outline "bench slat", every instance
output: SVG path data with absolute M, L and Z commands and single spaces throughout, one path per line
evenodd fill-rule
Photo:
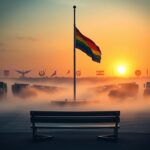
M 56 127 L 52 126 L 37 126 L 34 128 L 39 129 L 108 129 L 106 128 L 111 129 L 117 128 L 114 126 L 80 126 L 82 127 L 78 126 L 54 126 Z M 120 128 L 119 125 L 118 128 Z
M 120 111 L 85 111 L 87 112 L 83 111 L 85 112 L 81 111 L 76 112 L 74 111 L 70 112 L 66 111 L 60 111 L 62 112 L 58 111 L 30 111 L 30 115 L 33 116 L 120 116 Z
M 31 122 L 40 123 L 112 123 L 119 122 L 120 120 L 120 118 L 118 117 L 96 117 L 92 116 L 86 117 L 72 116 L 74 117 L 70 116 L 63 116 L 47 117 L 49 116 L 43 117 L 39 117 L 39 116 L 37 117 L 33 117 L 31 118 Z

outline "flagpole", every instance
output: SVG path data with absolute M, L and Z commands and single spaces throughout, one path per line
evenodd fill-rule
M 74 53 L 73 57 L 74 63 L 73 62 L 74 72 L 74 101 L 76 101 L 76 38 L 75 40 L 76 34 L 76 6 L 75 5 L 73 6 L 74 12 Z

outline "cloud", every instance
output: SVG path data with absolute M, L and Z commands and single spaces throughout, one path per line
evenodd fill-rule
M 37 38 L 29 36 L 16 36 L 16 39 L 19 40 L 29 41 L 33 42 L 39 40 Z

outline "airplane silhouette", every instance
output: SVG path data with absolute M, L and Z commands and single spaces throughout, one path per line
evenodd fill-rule
M 21 74 L 21 78 L 25 78 L 25 75 L 31 72 L 31 70 L 16 70 L 17 73 Z

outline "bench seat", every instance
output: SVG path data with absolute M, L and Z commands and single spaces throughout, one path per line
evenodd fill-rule
M 33 132 L 33 139 L 37 139 L 35 138 L 40 136 L 37 134 L 37 130 L 40 129 L 52 129 L 50 130 L 57 129 L 86 129 L 97 129 L 95 130 L 104 129 L 113 129 L 113 134 L 110 136 L 114 138 L 112 139 L 117 139 L 118 137 L 118 130 L 120 127 L 119 125 L 120 121 L 120 111 L 96 111 L 78 112 L 50 111 L 31 111 L 30 114 L 30 118 L 32 125 L 31 127 Z

